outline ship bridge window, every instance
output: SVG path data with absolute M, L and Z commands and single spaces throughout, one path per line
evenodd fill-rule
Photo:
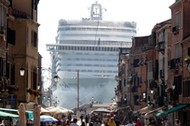
M 107 65 L 107 67 L 115 67 L 115 65 Z
M 65 45 L 64 50 L 67 50 L 67 46 L 66 47 Z
M 76 66 L 84 66 L 81 64 L 76 64 Z
M 85 66 L 92 66 L 92 64 L 85 64 Z
M 94 72 L 98 73 L 100 71 L 98 70 L 94 70 Z
M 112 73 L 114 71 L 108 70 L 110 71 L 105 71 L 108 73 Z
M 90 53 L 84 53 L 84 55 L 90 55 Z
M 70 30 L 70 28 L 68 27 L 66 27 L 65 30 Z
M 75 60 L 80 60 L 80 58 L 76 58 Z
M 81 70 L 81 72 L 86 72 L 86 70 Z

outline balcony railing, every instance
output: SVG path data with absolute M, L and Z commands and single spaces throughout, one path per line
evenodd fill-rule
M 17 18 L 21 18 L 30 19 L 32 17 L 26 13 L 22 11 L 11 8 L 9 8 L 9 13 L 12 15 Z

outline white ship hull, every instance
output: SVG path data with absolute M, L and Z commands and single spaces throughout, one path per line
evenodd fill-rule
M 102 21 L 102 8 L 100 4 L 96 3 L 91 6 L 91 18 L 76 21 L 66 20 L 60 20 L 59 22 L 56 39 L 56 44 L 48 44 L 46 49 L 50 52 L 52 59 L 52 73 L 56 74 L 61 78 L 56 90 L 53 93 L 54 96 L 57 96 L 62 106 L 71 108 L 76 107 L 77 99 L 77 86 L 76 71 L 79 71 L 79 93 L 80 97 L 79 100 L 80 104 L 89 103 L 92 97 L 99 102 L 106 103 L 110 103 L 115 95 L 114 89 L 117 85 L 116 86 L 115 76 L 118 75 L 118 71 L 119 49 L 122 48 L 130 48 L 132 45 L 132 39 L 136 34 L 136 22 L 120 22 Z M 96 12 L 93 10 L 100 10 Z

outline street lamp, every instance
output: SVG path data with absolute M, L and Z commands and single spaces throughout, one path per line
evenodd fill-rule
M 57 83 L 59 80 L 59 76 L 57 75 L 54 76 L 54 81 Z
M 23 66 L 21 66 L 20 71 L 20 76 L 24 76 L 25 72 L 25 68 L 24 70 Z
M 155 90 L 150 90 L 150 92 L 153 96 L 154 91 Z
M 143 99 L 146 99 L 146 93 L 143 93 Z

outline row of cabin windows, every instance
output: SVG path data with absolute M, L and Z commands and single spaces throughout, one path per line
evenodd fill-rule
M 113 48 L 105 47 L 86 47 L 72 46 L 57 46 L 56 49 L 61 50 L 84 50 L 97 51 L 114 51 L 114 52 L 118 51 L 118 48 L 115 48 L 111 47 Z
M 85 72 L 90 73 L 88 72 L 95 73 L 117 73 L 119 71 L 109 70 L 86 70 L 82 69 L 82 70 L 79 71 L 81 72 Z M 71 72 L 76 72 L 76 70 L 74 69 L 68 69 L 64 70 L 64 71 Z M 61 69 L 56 70 L 58 71 L 62 71 Z
M 70 41 L 60 40 L 59 43 L 62 44 L 76 44 L 77 46 L 77 44 L 92 45 L 92 46 L 95 45 L 99 44 L 102 45 L 111 45 L 120 46 L 118 45 L 122 46 L 120 45 L 127 46 L 131 46 L 131 42 L 127 42 L 119 41 L 120 42 L 116 41 L 101 41 L 101 40 L 97 42 L 98 41 L 77 41 L 79 40 L 75 41 Z
M 109 59 L 103 58 L 105 59 L 92 58 L 84 58 L 80 57 L 82 58 L 67 58 L 67 61 L 77 61 L 75 60 L 80 61 L 109 61 L 109 62 L 113 61 L 117 62 L 117 59 Z
M 95 28 L 89 28 L 77 27 L 79 28 L 73 27 L 62 27 L 64 28 L 59 28 L 58 31 L 94 31 L 97 29 Z M 111 32 L 109 31 L 115 32 L 113 31 L 121 32 L 125 32 L 130 33 L 128 32 L 135 33 L 136 33 L 136 30 L 128 29 L 116 29 L 112 28 L 114 29 L 108 28 L 100 28 L 97 30 L 102 31 L 106 31 Z

